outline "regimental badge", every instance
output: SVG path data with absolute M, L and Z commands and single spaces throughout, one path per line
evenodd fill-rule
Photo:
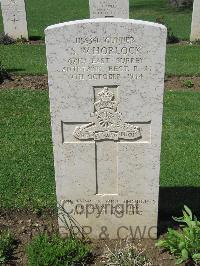
M 109 91 L 110 90 L 105 86 L 102 92 L 98 93 L 99 100 L 94 103 L 95 113 L 91 114 L 93 122 L 82 126 L 76 127 L 74 133 L 73 132 L 74 137 L 80 140 L 93 140 L 97 141 L 108 140 L 112 140 L 117 141 L 121 139 L 128 140 L 134 140 L 142 138 L 141 130 L 140 127 L 126 123 L 123 120 L 122 114 L 117 110 L 118 105 L 117 101 L 115 101 L 113 92 Z

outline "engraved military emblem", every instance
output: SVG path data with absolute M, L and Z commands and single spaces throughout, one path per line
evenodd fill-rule
M 73 132 L 74 137 L 80 140 L 93 140 L 97 141 L 106 140 L 112 140 L 117 141 L 121 139 L 128 140 L 134 140 L 142 138 L 141 130 L 140 127 L 124 122 L 122 115 L 118 110 L 118 102 L 115 100 L 114 93 L 106 87 L 98 94 L 99 100 L 94 103 L 95 113 L 91 114 L 93 122 L 82 126 L 76 127 L 74 133 Z

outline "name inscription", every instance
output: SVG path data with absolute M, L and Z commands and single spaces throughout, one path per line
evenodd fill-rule
M 101 37 L 94 36 L 96 37 L 78 37 L 74 39 L 71 49 L 71 57 L 67 59 L 67 66 L 63 68 L 63 72 L 67 73 L 69 78 L 75 80 L 119 80 L 123 78 L 127 80 L 139 80 L 143 79 L 148 76 L 151 71 L 151 66 L 146 62 L 145 57 L 145 53 L 149 53 L 143 51 L 143 46 L 137 43 L 134 36 L 107 36 Z

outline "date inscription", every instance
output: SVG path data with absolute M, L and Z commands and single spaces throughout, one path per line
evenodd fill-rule
M 71 57 L 67 58 L 67 64 L 62 70 L 68 74 L 69 79 L 76 80 L 118 80 L 122 79 L 135 80 L 140 80 L 148 77 L 152 70 L 152 68 L 147 61 L 146 58 L 147 51 L 143 51 L 143 46 L 137 43 L 134 36 L 126 36 L 116 37 L 106 36 L 101 38 L 99 37 L 76 37 L 73 41 L 73 47 L 71 47 Z

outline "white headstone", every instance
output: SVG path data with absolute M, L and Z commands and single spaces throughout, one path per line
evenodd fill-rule
M 65 209 L 72 225 L 78 225 L 92 238 L 103 238 L 107 236 L 112 239 L 125 237 L 129 235 L 139 237 L 139 229 L 145 237 L 154 237 L 158 234 L 156 229 L 157 223 L 161 139 L 165 61 L 166 39 L 166 28 L 159 24 L 133 20 L 117 19 L 107 19 L 103 18 L 71 22 L 51 26 L 46 29 L 46 39 L 51 113 L 57 194 L 57 200 Z M 66 226 L 60 220 L 60 229 L 62 233 L 66 230 Z
M 4 33 L 15 39 L 22 38 L 28 39 L 28 35 L 27 24 L 26 15 L 25 4 L 24 0 L 1 0 L 1 5 L 3 20 L 4 29 Z
M 193 41 L 195 41 L 200 40 L 200 0 L 194 0 L 193 9 L 192 21 L 191 32 L 190 40 Z
M 129 0 L 89 0 L 90 12 L 90 18 L 104 18 L 109 17 L 122 18 L 129 18 Z

